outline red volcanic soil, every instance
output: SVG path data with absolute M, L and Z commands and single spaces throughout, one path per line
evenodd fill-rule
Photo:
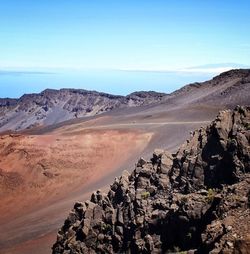
M 154 148 L 166 148 L 172 151 L 188 137 L 189 131 L 206 124 L 208 120 L 216 114 L 217 110 L 209 111 L 204 115 L 192 110 L 192 117 L 189 117 L 189 111 L 168 112 L 157 109 L 156 112 L 133 113 L 127 112 L 127 116 L 117 113 L 112 116 L 102 116 L 84 121 L 70 122 L 35 130 L 29 133 L 4 135 L 0 136 L 0 198 L 1 202 L 0 213 L 0 253 L 25 254 L 42 254 L 51 253 L 51 247 L 56 238 L 57 230 L 62 224 L 75 201 L 83 201 L 89 198 L 92 191 L 99 188 L 104 189 L 113 181 L 114 177 L 120 175 L 122 170 L 126 169 L 131 170 L 137 159 L 141 156 L 148 158 Z
M 46 253 L 50 250 L 44 251 L 54 241 L 57 233 L 51 232 L 50 223 L 58 222 L 58 210 L 65 212 L 70 209 L 74 200 L 78 199 L 83 197 L 83 188 L 86 190 L 105 177 L 113 172 L 127 161 L 133 154 L 142 152 L 152 137 L 152 133 L 148 133 L 132 130 L 90 130 L 86 129 L 74 131 L 60 129 L 60 131 L 44 135 L 6 135 L 0 136 L 0 197 L 1 201 L 0 214 L 0 221 L 1 225 L 0 234 L 0 245 L 3 253 L 34 253 L 32 246 L 37 246 L 41 245 L 41 251 L 36 248 L 36 253 Z M 48 223 L 48 229 L 44 231 L 43 227 Z M 81 196 L 77 197 L 77 193 L 81 193 Z M 41 224 L 36 222 L 41 219 Z M 48 243 L 43 247 L 45 241 Z M 53 231 L 58 227 L 54 226 Z

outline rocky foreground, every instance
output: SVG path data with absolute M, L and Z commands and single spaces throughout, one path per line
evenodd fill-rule
M 126 171 L 111 185 L 108 194 L 104 194 L 99 190 L 92 194 L 90 201 L 75 204 L 64 224 L 58 233 L 56 242 L 53 247 L 53 253 L 210 253 L 249 253 L 250 247 L 250 107 L 238 107 L 233 111 L 228 110 L 220 112 L 217 118 L 206 128 L 202 128 L 192 133 L 192 137 L 181 146 L 176 154 L 161 150 L 156 150 L 151 160 L 147 161 L 141 158 L 137 163 L 135 169 L 131 174 Z

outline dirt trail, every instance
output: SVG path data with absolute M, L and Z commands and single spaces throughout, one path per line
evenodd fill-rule
M 90 129 L 106 129 L 104 128 L 111 129 L 116 129 L 120 127 L 127 127 L 125 128 L 132 127 L 138 127 L 140 128 L 146 126 L 156 126 L 173 125 L 177 125 L 196 124 L 201 124 L 199 125 L 206 124 L 207 124 L 211 121 L 173 121 L 169 122 L 137 122 L 127 123 L 115 124 L 111 124 L 99 125 L 95 126 L 81 127 L 81 130 Z M 77 130 L 77 129 L 78 128 L 74 129 Z

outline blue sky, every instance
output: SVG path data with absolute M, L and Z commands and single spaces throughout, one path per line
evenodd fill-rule
M 100 70 L 159 71 L 177 70 L 186 71 L 189 67 L 206 65 L 204 73 L 209 65 L 223 68 L 223 64 L 230 65 L 249 66 L 250 52 L 250 35 L 249 31 L 250 17 L 250 2 L 242 0 L 235 1 L 231 0 L 206 0 L 202 1 L 194 0 L 129 0 L 123 1 L 97 0 L 0 0 L 0 70 L 43 70 L 52 71 L 59 70 L 81 70 L 96 69 Z M 210 68 L 209 73 L 216 72 Z M 195 72 L 199 71 L 196 67 Z

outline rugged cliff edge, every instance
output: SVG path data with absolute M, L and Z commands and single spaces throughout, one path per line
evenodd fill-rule
M 182 145 L 176 154 L 156 149 L 151 160 L 147 161 L 141 158 L 137 163 L 135 169 L 131 174 L 126 171 L 111 185 L 108 194 L 104 194 L 99 190 L 92 194 L 90 201 L 76 203 L 58 234 L 56 242 L 53 247 L 53 253 L 210 253 L 249 253 L 250 247 L 250 113 L 250 107 L 237 107 L 232 111 L 228 110 L 220 112 L 217 118 L 206 128 L 202 128 L 192 133 L 191 138 Z

